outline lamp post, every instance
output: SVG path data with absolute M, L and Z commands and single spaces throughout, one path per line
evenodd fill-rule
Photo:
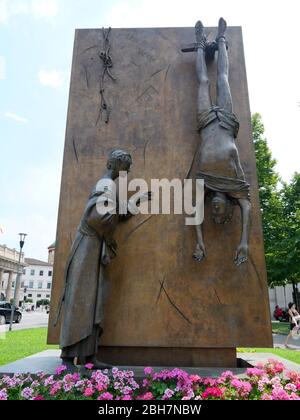
M 25 241 L 25 237 L 28 235 L 25 233 L 19 233 L 20 238 L 19 245 L 20 247 L 18 265 L 18 271 L 15 284 L 13 302 L 12 301 L 11 313 L 9 331 L 13 330 L 12 329 L 12 325 L 14 317 L 14 313 L 16 306 L 16 300 L 22 273 L 21 264 L 22 251 Z

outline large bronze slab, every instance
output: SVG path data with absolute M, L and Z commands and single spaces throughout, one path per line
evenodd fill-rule
M 252 221 L 249 262 L 237 268 L 233 261 L 240 234 L 240 214 L 237 206 L 232 221 L 226 225 L 214 225 L 207 208 L 204 232 L 208 256 L 200 265 L 192 259 L 195 242 L 194 228 L 184 225 L 184 215 L 156 215 L 141 224 L 149 216 L 139 215 L 120 227 L 116 236 L 119 244 L 118 257 L 110 264 L 111 292 L 106 307 L 106 314 L 102 344 L 110 348 L 138 347 L 145 348 L 177 348 L 192 349 L 207 348 L 232 349 L 238 346 L 268 347 L 272 345 L 260 209 L 258 198 L 256 171 L 241 28 L 232 26 L 228 29 L 230 78 L 234 107 L 241 125 L 237 143 L 246 177 L 251 186 L 252 208 Z M 116 83 L 106 78 L 105 95 L 112 108 L 109 123 L 97 121 L 100 103 L 99 84 L 103 64 L 98 56 L 102 46 L 102 31 L 92 29 L 76 31 L 60 200 L 51 310 L 48 342 L 58 343 L 59 327 L 53 328 L 53 321 L 63 284 L 63 271 L 74 234 L 91 187 L 98 179 L 105 165 L 108 152 L 114 148 L 121 147 L 131 152 L 133 158 L 132 177 L 144 177 L 148 182 L 152 178 L 185 178 L 189 170 L 199 139 L 196 129 L 196 108 L 197 86 L 194 53 L 185 54 L 181 52 L 181 46 L 194 42 L 194 28 L 157 28 L 153 29 L 113 29 L 110 36 L 113 67 L 112 71 L 117 78 Z M 209 66 L 210 77 L 215 80 L 215 63 Z

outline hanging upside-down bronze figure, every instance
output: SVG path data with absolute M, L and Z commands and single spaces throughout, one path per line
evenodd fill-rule
M 237 267 L 248 259 L 248 249 L 251 205 L 249 191 L 249 184 L 246 182 L 243 169 L 241 165 L 238 150 L 235 142 L 239 128 L 239 122 L 233 112 L 232 98 L 228 79 L 229 69 L 227 46 L 225 35 L 227 25 L 222 17 L 219 21 L 217 38 L 214 42 L 208 43 L 205 34 L 203 25 L 199 20 L 195 26 L 196 38 L 196 43 L 191 47 L 183 49 L 184 52 L 191 51 L 196 51 L 196 69 L 198 80 L 198 128 L 201 139 L 198 157 L 195 163 L 195 177 L 204 180 L 205 196 L 211 196 L 211 208 L 213 220 L 217 223 L 226 223 L 231 220 L 234 204 L 239 204 L 241 211 L 241 235 L 240 242 L 237 248 L 234 261 Z M 210 92 L 210 83 L 207 70 L 206 59 L 213 57 L 216 51 L 218 52 L 217 67 L 217 98 L 216 105 L 213 105 Z M 200 262 L 205 258 L 206 252 L 201 224 L 196 226 L 197 243 L 193 258 Z

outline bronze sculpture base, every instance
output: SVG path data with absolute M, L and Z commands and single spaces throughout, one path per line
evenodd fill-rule
M 185 367 L 198 367 L 202 366 L 211 367 L 228 367 L 233 368 L 237 367 L 236 348 L 202 348 L 150 347 L 115 347 L 103 346 L 99 348 L 98 359 L 104 362 L 112 365 L 131 366 L 162 366 Z

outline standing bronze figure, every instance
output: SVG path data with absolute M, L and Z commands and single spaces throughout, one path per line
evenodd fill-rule
M 75 369 L 74 358 L 78 358 L 78 364 L 92 363 L 95 369 L 111 368 L 96 359 L 98 348 L 99 339 L 102 333 L 103 309 L 104 301 L 107 294 L 108 283 L 106 268 L 110 261 L 116 254 L 116 243 L 113 238 L 114 231 L 118 223 L 129 218 L 133 214 L 129 213 L 120 215 L 118 205 L 115 212 L 109 211 L 104 214 L 98 212 L 97 205 L 101 196 L 108 191 L 106 186 L 98 188 L 100 181 L 115 181 L 121 171 L 129 172 L 132 161 L 130 154 L 121 150 L 115 150 L 110 154 L 107 164 L 107 169 L 92 191 L 87 203 L 76 234 L 65 269 L 65 286 L 58 313 L 57 321 L 63 308 L 63 317 L 60 338 L 61 357 L 64 365 L 70 370 Z M 107 182 L 102 182 L 103 186 Z
M 249 191 L 249 185 L 245 180 L 244 172 L 240 162 L 239 154 L 235 141 L 239 128 L 239 122 L 233 112 L 232 98 L 228 78 L 229 66 L 225 34 L 227 26 L 224 19 L 220 17 L 216 41 L 208 43 L 205 34 L 203 25 L 199 20 L 195 26 L 196 44 L 183 50 L 184 52 L 191 51 L 196 51 L 196 68 L 199 85 L 198 90 L 198 128 L 201 140 L 198 158 L 196 162 L 196 178 L 204 180 L 205 194 L 211 196 L 211 208 L 213 220 L 217 223 L 227 223 L 231 220 L 234 204 L 238 204 L 241 210 L 242 224 L 240 243 L 237 248 L 234 261 L 237 266 L 246 261 L 248 257 L 248 248 L 250 221 L 250 211 L 251 207 Z M 210 92 L 210 83 L 207 70 L 206 60 L 213 57 L 218 50 L 217 71 L 217 103 L 213 105 Z M 196 229 L 197 237 L 197 245 L 193 256 L 195 260 L 202 261 L 206 255 L 206 251 L 203 238 L 202 225 L 197 225 Z

